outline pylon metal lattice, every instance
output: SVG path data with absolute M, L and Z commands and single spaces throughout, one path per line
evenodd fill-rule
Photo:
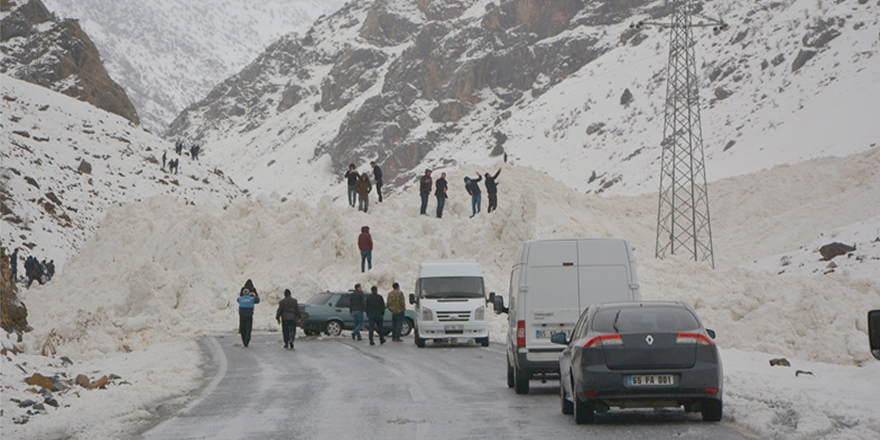
M 639 22 L 632 27 L 659 26 L 671 30 L 669 57 L 667 69 L 667 92 L 663 140 L 661 144 L 662 154 L 656 244 L 656 257 L 662 259 L 668 255 L 686 252 L 696 261 L 709 261 L 714 269 L 714 258 L 702 136 L 693 31 L 693 27 L 713 27 L 716 33 L 728 27 L 723 21 L 692 13 L 688 0 L 670 0 L 673 9 L 671 23 Z M 706 20 L 694 23 L 693 16 Z

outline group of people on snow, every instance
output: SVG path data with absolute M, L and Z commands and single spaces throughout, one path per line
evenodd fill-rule
M 175 144 L 175 151 L 179 157 L 183 154 L 183 150 L 187 149 L 191 158 L 197 162 L 202 146 L 197 144 L 192 144 L 187 147 L 184 141 L 178 140 Z M 165 170 L 167 164 L 169 173 L 173 172 L 174 174 L 178 174 L 179 168 L 180 158 L 178 157 L 169 161 L 167 159 L 167 151 L 164 151 L 162 157 L 162 170 Z
M 347 193 L 349 205 L 354 208 L 357 202 L 358 210 L 367 213 L 369 206 L 369 193 L 372 191 L 373 185 L 367 173 L 358 173 L 355 164 L 352 163 L 344 176 L 347 181 L 348 187 Z M 381 167 L 374 161 L 369 162 L 373 172 L 374 181 L 379 203 L 383 201 L 381 190 L 383 183 L 383 176 Z
M 45 261 L 46 259 L 40 260 L 32 255 L 26 258 L 23 265 L 25 270 L 25 274 L 28 288 L 32 285 L 33 281 L 37 281 L 41 285 L 51 280 L 55 272 L 54 260 Z M 11 268 L 10 279 L 11 282 L 16 282 L 18 277 L 18 249 L 15 249 L 9 259 Z

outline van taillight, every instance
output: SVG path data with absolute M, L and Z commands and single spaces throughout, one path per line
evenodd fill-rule
M 571 262 L 565 262 L 564 261 L 563 266 L 573 266 L 573 263 Z
M 525 347 L 526 345 L 525 321 L 520 319 L 517 323 L 517 329 L 516 333 L 517 343 L 517 347 Z

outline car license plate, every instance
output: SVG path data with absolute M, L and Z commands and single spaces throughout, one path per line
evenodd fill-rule
M 671 386 L 675 385 L 675 379 L 674 375 L 632 375 L 627 377 L 627 386 Z
M 445 325 L 444 328 L 445 332 L 463 332 L 465 326 L 461 325 Z
M 567 338 L 569 338 L 572 330 L 565 330 L 557 329 L 555 330 L 536 330 L 536 338 L 539 339 L 548 338 L 552 337 L 555 333 L 565 333 Z

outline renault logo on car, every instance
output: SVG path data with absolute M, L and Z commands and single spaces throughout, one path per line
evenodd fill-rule
M 646 337 L 646 341 L 648 345 L 652 345 L 654 341 L 654 339 L 652 335 L 649 335 Z

